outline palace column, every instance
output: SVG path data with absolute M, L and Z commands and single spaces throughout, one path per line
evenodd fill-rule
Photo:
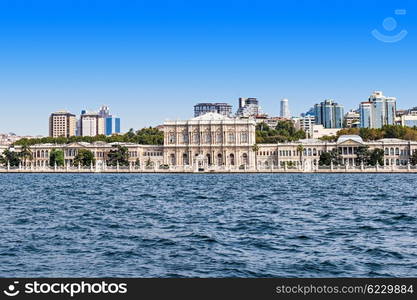
M 180 154 L 178 149 L 176 146 L 175 150 L 176 158 L 175 164 L 176 166 L 180 165 Z
M 189 150 L 188 153 L 188 164 L 191 166 L 193 166 L 193 154 L 192 150 Z

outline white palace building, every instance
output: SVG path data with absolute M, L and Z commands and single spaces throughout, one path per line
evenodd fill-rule
M 342 136 L 335 142 L 328 142 L 315 139 L 305 139 L 293 142 L 270 144 L 256 144 L 255 137 L 255 121 L 251 119 L 237 119 L 214 113 L 207 113 L 190 120 L 184 121 L 166 121 L 163 128 L 164 134 L 164 145 L 144 145 L 128 143 L 107 143 L 103 142 L 87 143 L 81 142 L 61 145 L 53 144 L 38 144 L 30 147 L 34 159 L 25 163 L 24 169 L 44 169 L 49 167 L 49 155 L 52 149 L 60 149 L 64 151 L 65 159 L 65 168 L 70 169 L 79 149 L 87 149 L 93 152 L 96 159 L 96 165 L 90 167 L 96 171 L 106 170 L 107 153 L 117 145 L 127 146 L 129 153 L 129 164 L 128 170 L 133 171 L 161 170 L 182 172 L 215 171 L 223 172 L 234 171 L 256 171 L 275 170 L 280 171 L 289 170 L 308 171 L 317 170 L 320 153 L 335 150 L 339 152 L 346 167 L 358 165 L 357 160 L 357 148 L 368 145 L 370 151 L 376 148 L 384 149 L 384 164 L 381 168 L 395 169 L 410 168 L 409 161 L 410 155 L 417 150 L 417 142 L 397 139 L 384 139 L 368 142 L 364 142 L 361 137 L 354 135 Z M 18 145 L 13 151 L 21 151 Z

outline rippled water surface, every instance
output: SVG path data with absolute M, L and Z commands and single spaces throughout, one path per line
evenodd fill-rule
M 196 277 L 302 277 L 417 276 L 417 175 L 349 174 L 240 174 L 232 175 L 198 174 L 192 175 L 130 174 L 86 174 L 82 175 L 64 174 L 2 174 L 0 178 L 0 277 L 66 277 L 171 277 L 175 276 Z

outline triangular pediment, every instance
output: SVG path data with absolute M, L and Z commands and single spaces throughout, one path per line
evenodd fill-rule
M 347 139 L 349 140 L 346 140 L 340 143 L 338 143 L 338 145 L 349 146 L 363 145 L 363 143 L 356 141 L 352 139 Z
M 90 145 L 90 143 L 80 142 L 74 142 L 69 144 L 68 144 L 64 147 L 69 148 L 80 148 L 85 147 Z

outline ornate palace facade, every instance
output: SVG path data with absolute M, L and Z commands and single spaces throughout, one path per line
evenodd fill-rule
M 33 158 L 23 163 L 28 167 L 45 167 L 49 165 L 49 156 L 52 149 L 60 149 L 64 151 L 65 161 L 66 166 L 72 166 L 75 157 L 80 149 L 87 149 L 94 153 L 96 160 L 96 167 L 102 168 L 110 151 L 118 144 L 128 148 L 130 166 L 141 169 L 150 168 L 156 169 L 167 168 L 187 171 L 209 171 L 237 169 L 244 170 L 252 170 L 277 169 L 290 167 L 309 170 L 317 166 L 320 156 L 323 152 L 335 150 L 339 153 L 345 165 L 357 165 L 357 150 L 363 146 L 368 146 L 370 151 L 376 148 L 384 149 L 384 165 L 392 167 L 408 165 L 411 154 L 417 150 L 417 142 L 394 139 L 382 139 L 377 141 L 365 142 L 358 136 L 342 136 L 335 142 L 327 142 L 315 139 L 306 139 L 293 142 L 272 144 L 260 144 L 255 147 L 255 122 L 251 119 L 234 119 L 215 113 L 208 113 L 187 121 L 165 121 L 164 126 L 164 145 L 143 145 L 127 143 L 106 143 L 102 142 L 88 143 L 82 142 L 62 145 L 48 144 L 35 145 L 30 147 Z M 21 151 L 18 145 L 13 151 Z
M 254 121 L 250 119 L 234 119 L 215 113 L 207 113 L 187 121 L 168 121 L 164 123 L 164 159 L 165 163 L 173 166 L 190 166 L 199 168 L 216 167 L 228 167 L 243 166 L 247 168 L 254 165 L 254 153 L 252 149 L 255 142 L 255 129 L 256 125 Z

